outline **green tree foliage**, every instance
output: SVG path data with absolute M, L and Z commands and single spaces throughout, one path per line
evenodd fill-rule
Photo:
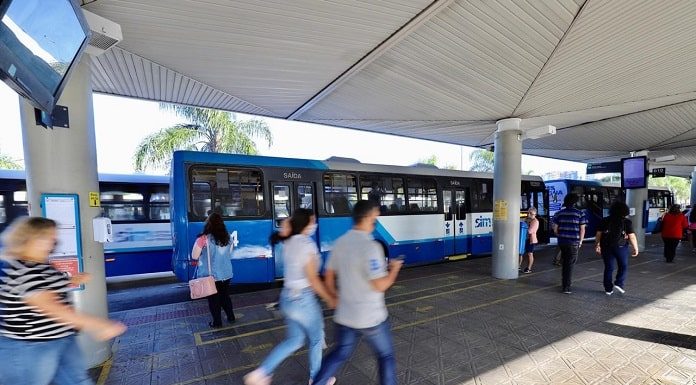
M 0 154 L 0 169 L 7 169 L 18 170 L 23 169 L 23 166 L 20 161 L 18 161 L 5 154 Z
M 650 177 L 649 182 L 649 186 L 660 186 L 669 188 L 673 192 L 674 196 L 675 202 L 685 202 L 690 200 L 690 195 L 691 183 L 688 179 L 680 177 L 670 176 L 663 177 L 657 178 Z
M 177 150 L 186 150 L 210 152 L 233 153 L 252 155 L 259 153 L 253 138 L 263 139 L 270 146 L 272 142 L 272 136 L 269 126 L 264 121 L 256 119 L 240 121 L 236 119 L 234 114 L 223 111 L 194 107 L 161 103 L 160 110 L 170 111 L 183 118 L 188 122 L 163 129 L 144 138 L 138 146 L 134 157 L 135 169 L 142 172 L 149 166 L 163 168 L 169 168 L 173 152 Z
M 430 165 L 437 166 L 437 162 L 438 160 L 436 155 L 433 155 L 429 157 L 424 159 L 419 159 L 417 162 L 417 163 L 422 164 L 426 164 Z
M 477 149 L 470 154 L 469 159 L 471 164 L 470 169 L 471 171 L 486 172 L 493 172 L 494 168 L 494 153 L 490 151 L 482 149 Z
M 439 161 L 436 155 L 432 155 L 429 157 L 424 159 L 420 159 L 415 163 L 422 164 L 426 164 L 435 166 L 444 169 L 451 170 L 455 170 L 459 169 L 456 166 L 449 164 L 442 166 L 443 167 L 438 166 Z

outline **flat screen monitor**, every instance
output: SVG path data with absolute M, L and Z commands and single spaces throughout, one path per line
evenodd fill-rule
M 69 77 L 71 71 L 86 47 L 90 33 L 88 25 L 79 6 L 73 0 L 0 0 L 0 78 L 18 93 L 26 98 L 38 109 L 51 113 Z
M 638 189 L 647 187 L 647 157 L 643 156 L 638 157 L 624 158 L 621 161 L 621 187 L 624 189 Z

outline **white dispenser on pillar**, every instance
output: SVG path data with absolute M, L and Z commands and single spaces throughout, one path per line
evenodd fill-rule
M 93 219 L 93 230 L 94 238 L 95 242 L 104 243 L 113 242 L 113 228 L 110 219 L 105 217 L 99 217 Z

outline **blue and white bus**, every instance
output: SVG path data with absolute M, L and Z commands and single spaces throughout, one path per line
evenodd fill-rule
M 268 237 L 295 208 L 308 208 L 314 210 L 319 225 L 315 237 L 324 261 L 336 239 L 351 228 L 351 208 L 359 200 L 373 199 L 382 210 L 374 236 L 383 246 L 387 256 L 404 256 L 407 265 L 424 264 L 491 253 L 493 192 L 492 174 L 447 170 L 422 166 L 409 167 L 365 164 L 345 158 L 332 158 L 325 161 L 180 151 L 174 153 L 170 188 L 172 228 L 174 249 L 172 265 L 179 280 L 190 280 L 195 269 L 189 254 L 196 237 L 202 230 L 206 218 L 214 209 L 221 214 L 237 242 L 232 260 L 235 283 L 263 283 L 282 278 L 282 261 L 274 257 Z M 548 198 L 543 181 L 538 177 L 524 176 L 522 184 L 522 208 L 536 206 L 543 224 L 539 234 L 541 240 L 548 239 Z
M 104 213 L 112 220 L 114 233 L 114 242 L 104 244 L 106 277 L 171 271 L 171 258 L 172 252 L 171 229 L 169 222 L 169 178 L 164 176 L 131 175 L 99 174 L 99 181 L 101 204 Z M 24 171 L 8 170 L 0 170 L 0 232 L 18 216 L 28 215 L 28 204 Z
M 588 221 L 587 232 L 589 238 L 593 237 L 596 231 L 596 227 L 600 220 L 607 215 L 611 203 L 617 200 L 625 200 L 625 192 L 618 185 L 592 180 L 581 180 L 561 179 L 559 180 L 549 180 L 545 182 L 549 197 L 549 209 L 551 218 L 561 208 L 565 196 L 570 192 L 579 195 L 578 208 L 584 210 Z M 648 187 L 648 213 L 646 227 L 646 232 L 652 232 L 656 226 L 657 220 L 662 214 L 668 210 L 673 201 L 673 194 L 665 187 Z

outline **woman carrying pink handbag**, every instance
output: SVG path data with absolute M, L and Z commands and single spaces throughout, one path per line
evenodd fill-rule
M 231 261 L 233 246 L 233 242 L 221 216 L 217 213 L 212 213 L 205 222 L 204 230 L 197 238 L 192 251 L 192 259 L 199 260 L 196 278 L 211 276 L 214 277 L 216 293 L 206 297 L 213 320 L 209 325 L 214 328 L 222 327 L 221 310 L 224 310 L 230 323 L 235 322 L 232 302 L 229 295 L 229 286 L 233 273 Z M 200 259 L 203 249 L 206 249 L 207 258 Z

